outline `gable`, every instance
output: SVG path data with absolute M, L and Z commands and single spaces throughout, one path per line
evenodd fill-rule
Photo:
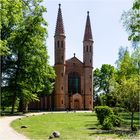
M 72 57 L 72 58 L 67 60 L 66 63 L 68 65 L 74 65 L 72 64 L 76 65 L 83 66 L 83 63 L 76 57 Z

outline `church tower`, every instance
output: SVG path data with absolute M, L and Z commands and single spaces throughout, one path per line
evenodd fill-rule
M 65 36 L 63 22 L 62 14 L 61 9 L 61 4 L 59 4 L 59 6 L 57 18 L 55 33 L 54 37 L 55 55 L 55 66 L 54 66 L 56 74 L 55 84 L 54 99 L 54 109 L 57 110 L 65 110 L 65 97 L 64 99 L 65 95 L 64 93 L 65 89 L 64 84 L 65 68 Z
M 83 42 L 83 55 L 84 71 L 84 97 L 85 95 L 84 104 L 84 108 L 87 110 L 91 110 L 93 106 L 93 94 L 92 96 L 93 92 L 92 78 L 93 62 L 93 43 L 92 32 L 90 22 L 89 12 L 88 10 L 87 15 L 85 30 Z

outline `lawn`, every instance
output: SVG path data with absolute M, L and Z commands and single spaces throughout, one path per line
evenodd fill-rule
M 48 138 L 53 131 L 59 131 L 61 135 L 60 140 L 82 140 L 80 139 L 87 140 L 94 140 L 98 139 L 102 140 L 106 140 L 109 138 L 113 139 L 130 138 L 138 138 L 138 134 L 131 133 L 128 129 L 128 125 L 129 121 L 128 114 L 126 116 L 126 113 L 120 115 L 125 116 L 124 118 L 126 118 L 124 123 L 126 127 L 117 128 L 116 130 L 112 131 L 107 131 L 99 129 L 102 127 L 98 125 L 98 121 L 94 112 L 92 113 L 57 113 L 43 114 L 38 116 L 34 116 L 24 117 L 21 119 L 16 120 L 11 123 L 11 126 L 19 132 L 32 139 L 38 140 L 39 139 L 44 140 Z M 136 114 L 135 119 L 135 124 L 138 125 L 138 114 Z M 27 128 L 21 128 L 22 124 L 23 125 L 27 126 Z

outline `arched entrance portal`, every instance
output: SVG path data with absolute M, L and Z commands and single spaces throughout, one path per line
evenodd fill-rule
M 73 95 L 70 97 L 70 107 L 69 105 L 70 108 L 68 109 L 73 110 L 82 110 L 83 108 L 82 98 L 81 94 L 77 93 Z
M 80 108 L 80 103 L 78 99 L 74 100 L 74 108 L 75 110 L 79 110 Z

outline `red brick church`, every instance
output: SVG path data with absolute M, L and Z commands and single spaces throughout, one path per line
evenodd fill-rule
M 65 44 L 66 40 L 65 42 L 66 37 L 65 35 L 63 21 L 61 9 L 61 5 L 59 4 L 56 26 L 54 38 L 55 61 L 54 67 L 56 74 L 55 85 L 54 92 L 50 95 L 45 95 L 41 97 L 40 98 L 40 102 L 33 103 L 29 105 L 29 109 L 44 110 L 92 110 L 93 106 L 93 83 L 92 79 L 93 61 L 93 42 L 91 26 L 90 21 L 89 12 L 87 12 L 87 16 L 85 29 L 83 41 L 83 46 L 81 49 L 83 48 L 83 62 L 80 61 L 75 55 L 71 58 L 67 60 L 65 59 L 67 46 Z

